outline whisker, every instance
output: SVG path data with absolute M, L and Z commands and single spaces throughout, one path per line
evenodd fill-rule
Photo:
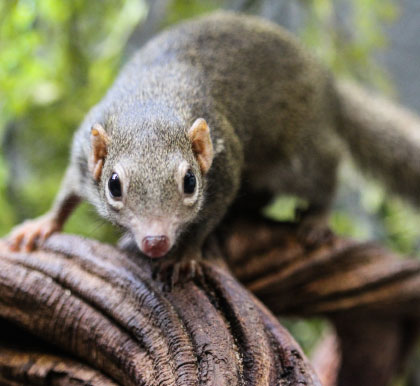
M 87 236 L 90 237 L 97 231 L 106 224 L 106 221 L 101 219 L 97 219 L 96 221 L 95 219 L 96 226 L 87 233 Z

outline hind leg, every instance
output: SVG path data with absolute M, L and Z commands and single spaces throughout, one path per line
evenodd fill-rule
M 298 237 L 306 246 L 311 247 L 327 241 L 332 235 L 329 225 L 329 218 L 332 204 L 336 190 L 337 176 L 337 163 L 335 159 L 329 160 L 328 165 L 322 165 L 311 179 L 313 186 L 308 186 L 301 196 L 308 201 L 308 207 L 304 210 L 297 210 L 297 219 L 299 223 L 298 228 Z
M 296 216 L 299 222 L 298 227 L 298 238 L 306 247 L 314 247 L 329 240 L 332 234 L 328 224 L 329 221 L 330 209 L 329 205 L 308 204 L 310 205 L 304 210 L 297 210 Z

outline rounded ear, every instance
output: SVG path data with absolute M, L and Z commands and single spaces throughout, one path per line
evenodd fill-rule
M 91 155 L 89 163 L 89 167 L 95 181 L 99 181 L 103 166 L 105 158 L 107 154 L 107 147 L 109 142 L 109 138 L 102 125 L 96 122 L 91 129 Z
M 191 142 L 192 148 L 200 167 L 203 174 L 206 174 L 210 168 L 214 157 L 214 153 L 213 146 L 210 135 L 210 129 L 206 121 L 202 118 L 198 118 L 191 127 L 188 132 L 188 136 Z

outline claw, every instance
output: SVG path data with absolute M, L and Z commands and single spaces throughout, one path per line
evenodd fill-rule
M 60 227 L 54 217 L 48 215 L 32 220 L 26 221 L 14 228 L 8 238 L 9 250 L 16 251 L 24 250 L 25 252 L 29 252 L 33 250 L 42 243 L 53 233 L 60 230 Z
M 170 279 L 171 283 L 171 287 L 173 288 L 178 285 L 181 285 L 189 281 L 194 281 L 200 279 L 204 274 L 202 268 L 200 264 L 197 260 L 190 260 L 186 261 L 183 261 L 175 263 Z
M 18 251 L 19 250 L 19 246 L 24 237 L 24 234 L 18 234 L 14 235 L 14 231 L 10 236 L 8 240 L 8 245 L 9 243 L 10 250 L 14 251 Z
M 177 286 L 181 286 L 190 281 L 201 281 L 202 277 L 204 277 L 204 273 L 200 263 L 200 261 L 195 260 L 186 260 L 175 262 L 168 263 L 168 265 L 160 266 L 154 274 L 157 279 L 166 285 L 168 292 Z

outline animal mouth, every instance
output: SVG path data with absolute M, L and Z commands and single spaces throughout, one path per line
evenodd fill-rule
M 142 253 L 151 258 L 160 258 L 168 254 L 175 242 L 175 235 L 177 228 L 177 223 L 169 217 L 158 217 L 142 219 L 141 217 L 136 217 L 133 221 L 130 228 L 138 247 Z
M 140 248 L 142 252 L 151 258 L 159 258 L 165 256 L 169 251 L 171 247 L 168 236 L 163 235 L 157 236 L 150 236 L 144 237 L 141 243 Z

